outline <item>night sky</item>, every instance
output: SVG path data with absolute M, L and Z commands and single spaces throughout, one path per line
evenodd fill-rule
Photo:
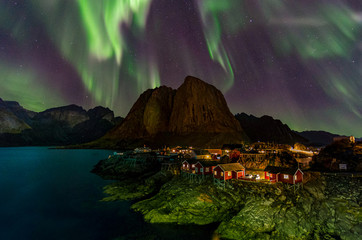
M 160 0 L 36 0 L 12 1 L 0 0 L 0 99 L 17 101 L 26 108 L 36 111 L 74 103 L 88 108 L 100 105 L 109 107 L 119 115 L 125 116 L 140 94 L 147 89 L 165 85 L 175 88 L 181 85 L 186 75 L 193 75 L 219 88 L 224 94 L 232 113 L 244 112 L 257 116 L 270 115 L 281 120 L 295 130 L 324 130 L 341 134 L 362 136 L 362 0 Z

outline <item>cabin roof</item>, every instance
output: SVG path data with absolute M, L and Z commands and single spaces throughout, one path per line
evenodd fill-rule
M 203 167 L 207 167 L 214 166 L 218 165 L 218 162 L 214 161 L 198 161 Z
M 246 169 L 239 163 L 230 163 L 226 164 L 218 164 L 223 171 L 240 171 Z
M 263 170 L 265 171 L 274 174 L 278 174 L 278 173 L 291 175 L 295 175 L 298 170 L 302 172 L 303 175 L 303 172 L 297 167 L 288 168 L 284 167 L 268 166 Z

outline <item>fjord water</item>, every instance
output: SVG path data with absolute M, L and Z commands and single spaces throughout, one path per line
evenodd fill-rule
M 111 182 L 89 172 L 99 160 L 108 156 L 112 152 L 105 150 L 57 150 L 44 147 L 23 147 L 21 148 L 0 148 L 0 239 L 145 239 L 211 239 L 212 230 L 207 227 L 187 227 L 168 225 L 154 225 L 145 223 L 140 215 L 130 211 L 130 202 L 100 202 L 104 195 L 101 188 Z

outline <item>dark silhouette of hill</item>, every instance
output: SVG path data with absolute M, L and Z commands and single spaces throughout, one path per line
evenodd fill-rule
M 284 124 L 279 120 L 265 115 L 259 118 L 252 115 L 248 115 L 245 113 L 235 114 L 236 119 L 240 122 L 241 127 L 245 130 L 246 133 L 253 142 L 272 142 L 284 144 L 288 144 L 292 145 L 297 142 L 306 143 L 307 141 L 306 139 L 294 132 L 287 126 L 289 125 Z

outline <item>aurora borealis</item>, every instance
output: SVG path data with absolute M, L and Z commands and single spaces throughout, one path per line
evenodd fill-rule
M 219 88 L 224 94 L 231 111 L 235 113 L 244 112 L 258 116 L 269 115 L 278 118 L 295 130 L 323 130 L 340 134 L 362 137 L 362 2 L 358 0 L 218 0 L 46 0 L 16 1 L 0 0 L 0 98 L 18 101 L 22 106 L 35 111 L 41 111 L 47 108 L 75 103 L 86 108 L 98 105 L 107 106 L 124 117 L 143 90 L 163 85 L 177 88 L 187 75 L 193 75 Z

